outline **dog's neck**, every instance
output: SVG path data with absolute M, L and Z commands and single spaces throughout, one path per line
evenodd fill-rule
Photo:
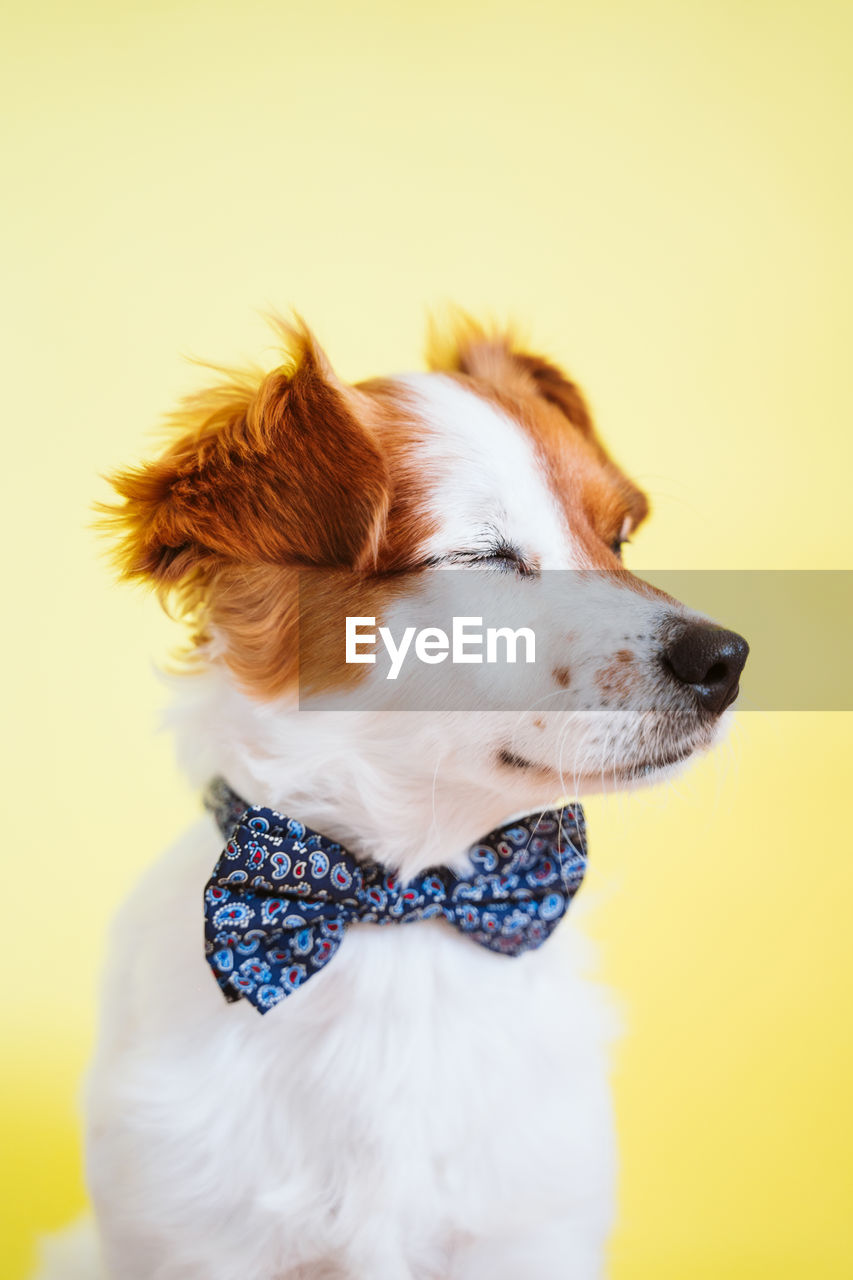
M 472 762 L 469 753 L 450 751 L 443 725 L 428 726 L 420 715 L 408 736 L 402 713 L 341 712 L 301 712 L 284 701 L 274 704 L 257 701 L 241 690 L 223 667 L 213 667 L 202 674 L 177 677 L 177 696 L 169 720 L 177 735 L 180 760 L 194 786 L 200 789 L 214 775 L 222 775 L 248 803 L 269 805 L 340 841 L 357 856 L 373 858 L 408 878 L 433 865 L 464 866 L 466 850 L 482 836 L 513 815 L 549 806 L 554 797 L 514 794 L 493 772 Z

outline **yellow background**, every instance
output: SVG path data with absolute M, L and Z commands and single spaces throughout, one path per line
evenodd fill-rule
M 525 4 L 97 3 L 22 5 L 5 23 L 2 76 L 6 138 L 3 262 L 4 693 L 10 717 L 3 742 L 3 1117 L 8 1133 L 2 1185 L 2 1276 L 24 1276 L 37 1232 L 60 1224 L 83 1205 L 75 1097 L 92 1036 L 96 979 L 108 917 L 135 877 L 194 812 L 197 803 L 175 774 L 168 738 L 154 733 L 163 699 L 151 665 L 171 634 L 149 600 L 113 585 L 86 526 L 91 501 L 106 491 L 96 474 L 138 456 L 157 417 L 200 378 L 181 352 L 229 361 L 272 354 L 259 308 L 297 306 L 314 325 L 342 374 L 351 378 L 418 367 L 426 308 L 454 299 L 477 312 L 515 316 L 587 386 L 607 440 L 653 496 L 657 514 L 630 552 L 630 564 L 671 568 L 851 566 L 851 107 L 853 12 L 847 3 L 526 0 Z M 627 1028 L 613 1070 L 621 1140 L 620 1220 L 612 1245 L 613 1280 L 851 1275 L 851 1004 L 850 715 L 741 713 L 730 742 L 675 785 L 648 795 L 589 803 L 594 868 L 585 898 L 605 980 L 619 992 Z

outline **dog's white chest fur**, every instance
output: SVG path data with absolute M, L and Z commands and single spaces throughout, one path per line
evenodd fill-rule
M 452 1277 L 595 1277 L 610 1220 L 613 1155 L 604 1058 L 607 1019 L 595 992 L 579 979 L 570 921 L 539 951 L 514 959 L 488 953 L 438 920 L 403 927 L 354 926 L 328 968 L 264 1018 L 246 1004 L 226 1005 L 204 961 L 201 928 L 202 891 L 220 843 L 211 822 L 203 821 L 149 873 L 119 918 L 109 972 L 104 1036 L 91 1078 L 91 1177 L 110 1273 L 128 1280 L 237 1280 L 329 1275 L 364 1280 Z

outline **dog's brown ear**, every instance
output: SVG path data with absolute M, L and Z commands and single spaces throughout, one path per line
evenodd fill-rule
M 288 363 L 269 374 L 252 379 L 239 376 L 189 401 L 173 421 L 181 434 L 157 461 L 118 474 L 111 481 L 124 503 L 103 509 L 108 522 L 120 532 L 117 559 L 124 576 L 149 580 L 164 588 L 175 586 L 201 568 L 213 568 L 225 562 L 360 567 L 374 555 L 388 507 L 389 485 L 386 461 L 368 427 L 357 417 L 355 398 L 333 373 L 324 354 L 305 328 L 287 329 Z
M 434 325 L 430 331 L 427 353 L 429 367 L 436 371 L 458 372 L 483 381 L 514 395 L 534 394 L 557 407 L 572 424 L 586 436 L 594 437 L 593 419 L 580 388 L 559 367 L 543 357 L 525 351 L 511 332 L 486 329 L 465 313 L 457 313 L 448 333 L 444 334 Z

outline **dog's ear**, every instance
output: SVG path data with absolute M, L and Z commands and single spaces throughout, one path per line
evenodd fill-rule
M 512 395 L 534 394 L 558 408 L 581 433 L 590 438 L 594 438 L 594 425 L 590 411 L 581 390 L 559 367 L 543 357 L 527 352 L 510 331 L 488 330 L 466 314 L 456 313 L 448 332 L 444 333 L 435 325 L 431 326 L 428 342 L 427 357 L 429 367 L 435 371 L 456 372 L 481 380 Z
M 287 363 L 266 376 L 232 376 L 228 382 L 190 400 L 172 422 L 180 434 L 159 460 L 118 474 L 111 481 L 124 503 L 102 509 L 109 524 L 119 530 L 118 562 L 125 577 L 147 579 L 168 590 L 199 571 L 227 562 L 352 567 L 367 564 L 376 552 L 390 497 L 386 460 L 369 429 L 357 416 L 357 397 L 336 378 L 325 356 L 307 330 L 283 328 L 289 349 Z

